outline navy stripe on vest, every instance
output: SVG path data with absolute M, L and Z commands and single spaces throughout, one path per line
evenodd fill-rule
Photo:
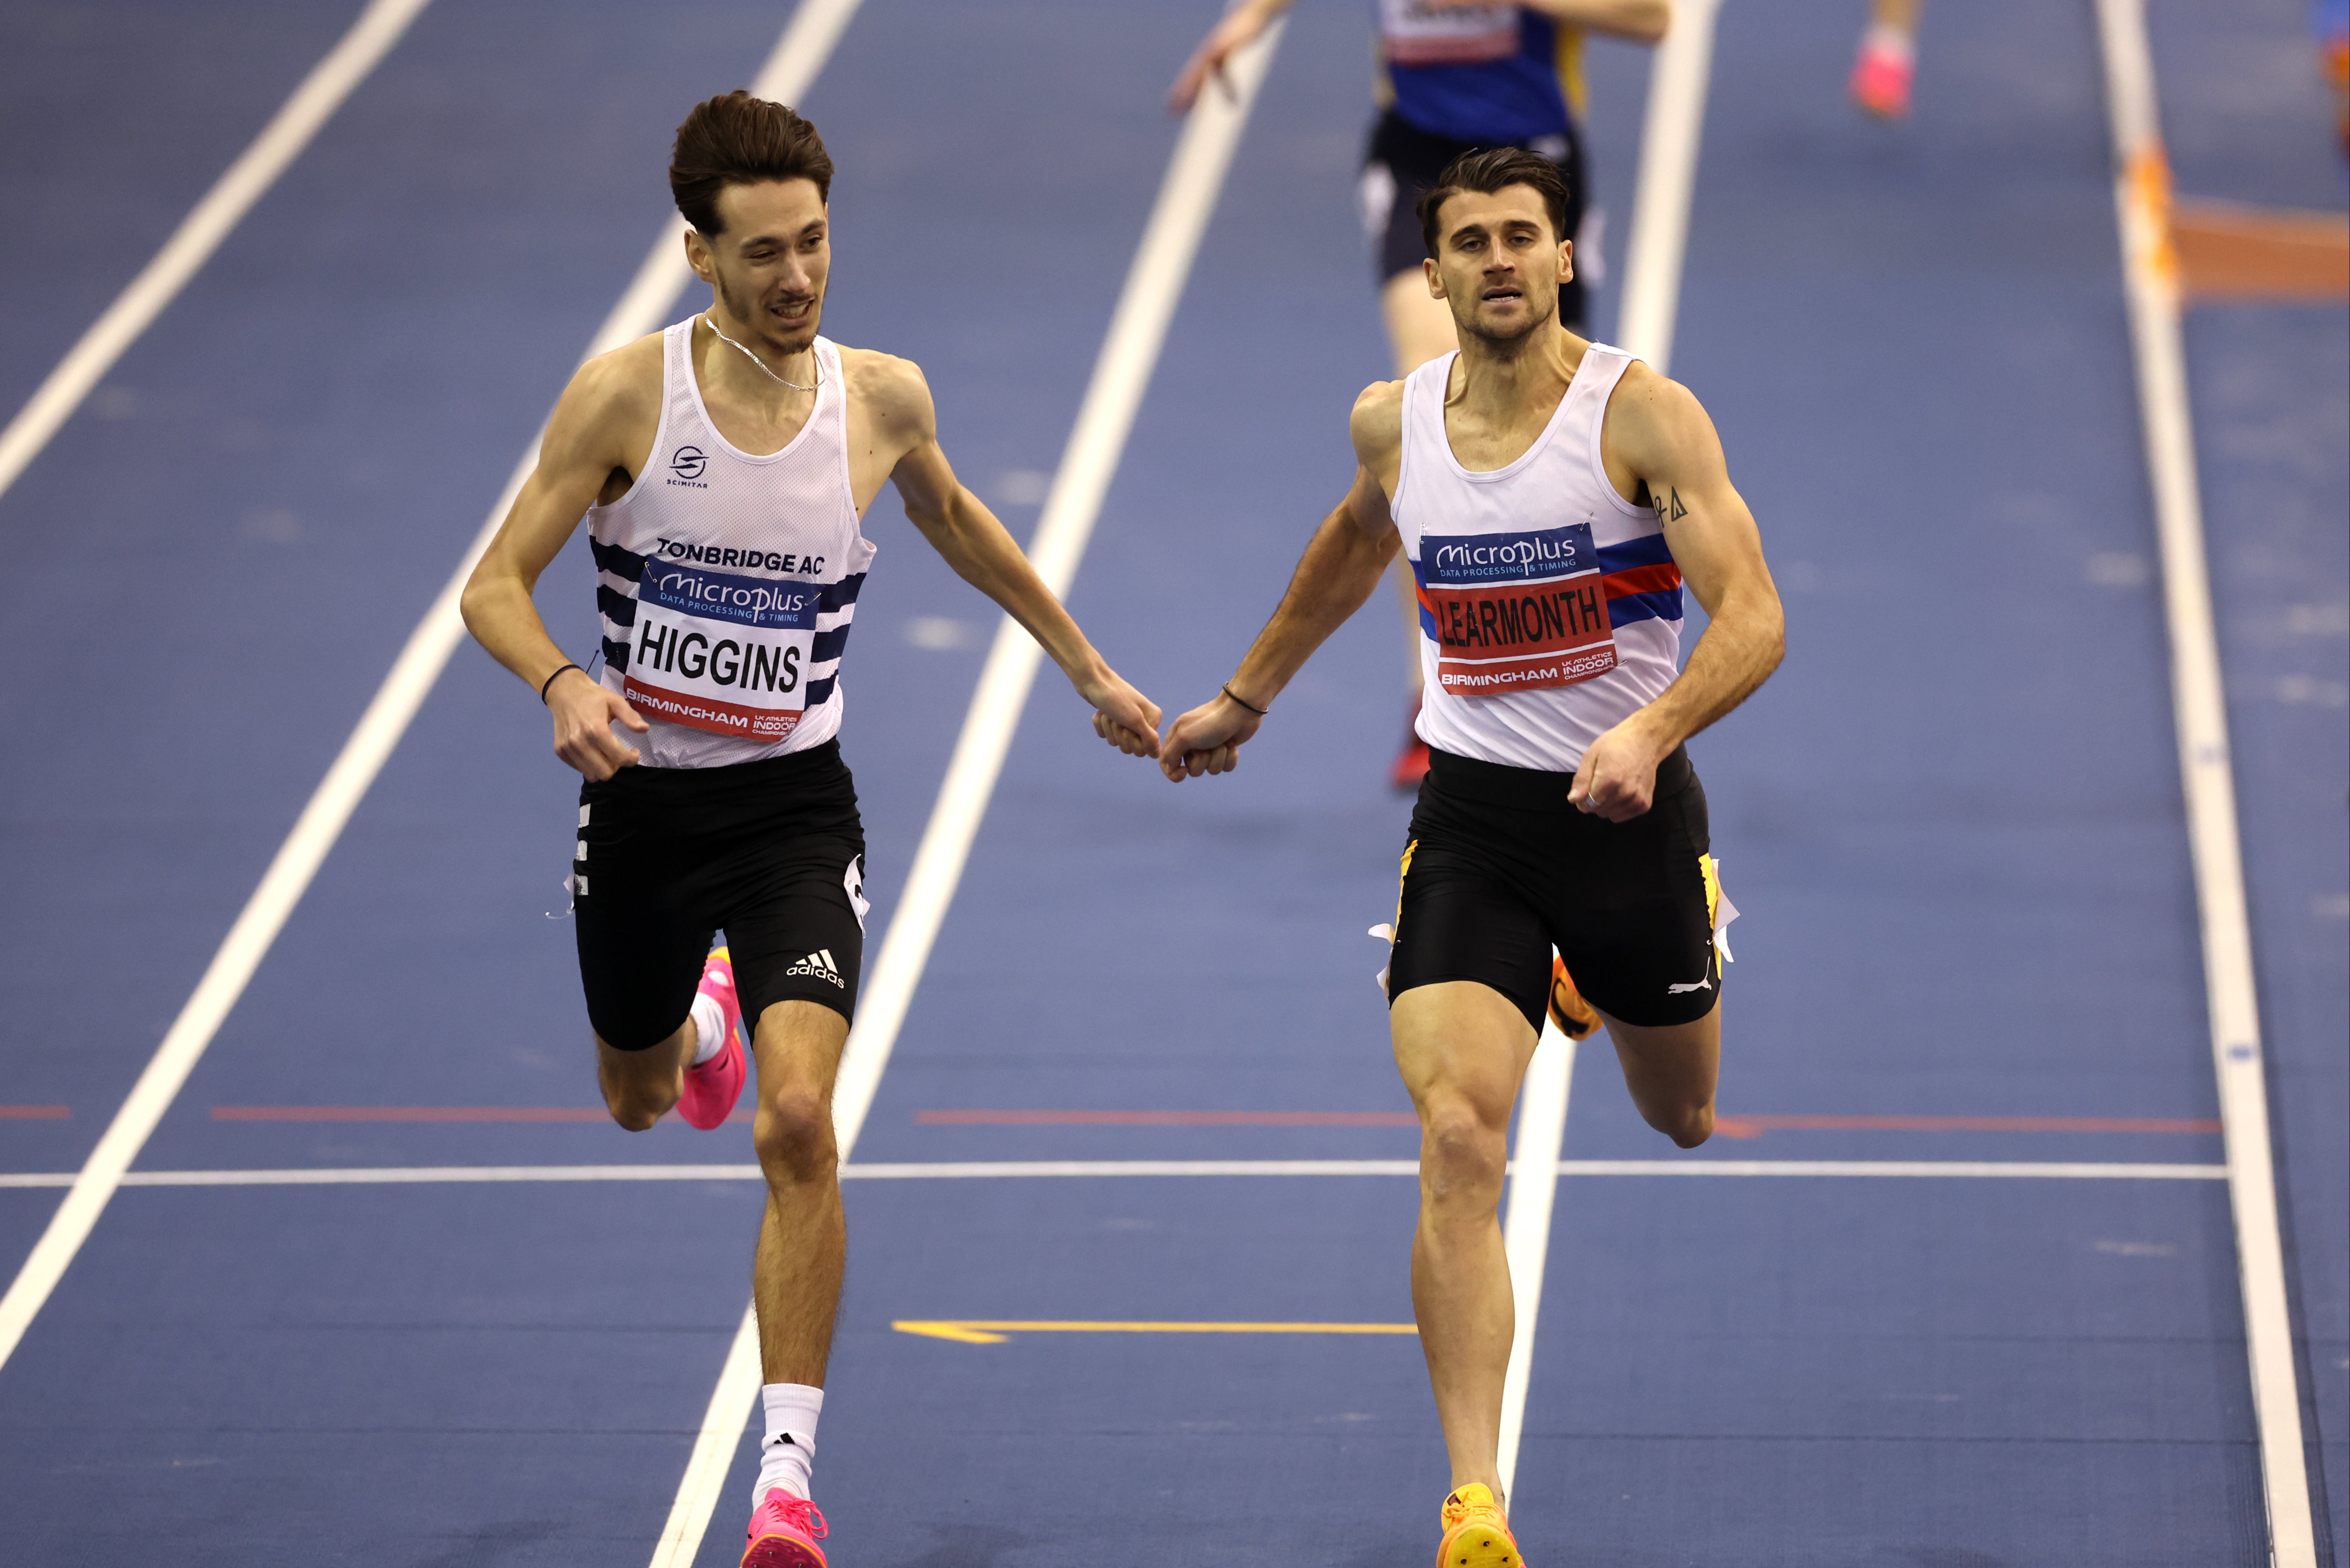
M 603 617 L 619 627 L 633 627 L 638 600 L 599 582 L 597 587 L 598 607 Z
M 820 591 L 817 607 L 818 613 L 835 612 L 855 605 L 867 574 L 858 573 L 846 576 L 837 583 L 824 585 Z
M 630 583 L 639 582 L 646 557 L 616 545 L 598 541 L 590 534 L 589 544 L 595 564 L 600 571 L 608 572 Z
M 615 671 L 625 673 L 629 664 L 631 650 L 630 642 L 606 638 L 601 640 L 606 664 Z

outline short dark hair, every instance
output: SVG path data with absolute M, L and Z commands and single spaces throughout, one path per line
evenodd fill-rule
M 1448 198 L 1465 192 L 1492 194 L 1513 185 L 1529 186 L 1543 198 L 1555 238 L 1564 241 L 1575 237 L 1567 232 L 1568 191 L 1561 169 L 1552 161 L 1520 148 L 1476 150 L 1455 158 L 1418 202 L 1416 211 L 1430 257 L 1438 254 L 1440 210 Z
M 821 200 L 827 200 L 834 166 L 814 125 L 792 109 L 738 89 L 696 105 L 677 130 L 669 178 L 677 208 L 691 227 L 712 238 L 723 229 L 715 206 L 718 196 L 727 186 L 805 178 L 816 183 Z

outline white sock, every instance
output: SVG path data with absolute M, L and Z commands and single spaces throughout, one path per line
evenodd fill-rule
M 754 1509 L 762 1504 L 769 1490 L 777 1487 L 804 1501 L 811 1497 L 811 1476 L 817 1423 L 824 1397 L 822 1388 L 786 1383 L 762 1386 L 762 1398 L 765 1417 L 765 1434 L 754 1498 Z
M 723 1010 L 717 1001 L 706 993 L 698 992 L 691 1009 L 691 1016 L 696 1027 L 697 1042 L 691 1065 L 700 1066 L 723 1051 L 726 1044 L 727 1027 Z
M 1907 64 L 1915 64 L 1915 42 L 1911 34 L 1897 26 L 1881 23 L 1872 23 L 1865 35 L 1864 46 L 1868 51 L 1890 56 Z

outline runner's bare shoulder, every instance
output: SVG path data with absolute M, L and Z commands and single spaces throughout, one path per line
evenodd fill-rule
M 657 332 L 591 358 L 580 366 L 560 399 L 549 426 L 546 447 L 551 455 L 572 452 L 585 457 L 634 469 L 629 456 L 640 460 L 659 424 L 663 382 L 663 335 Z
M 876 350 L 844 348 L 839 348 L 843 376 L 853 416 L 867 423 L 877 442 L 900 452 L 935 436 L 935 406 L 924 375 L 915 361 Z
M 1377 470 L 1385 468 L 1393 462 L 1401 446 L 1404 381 L 1397 380 L 1372 383 L 1357 397 L 1350 414 L 1350 432 L 1359 462 Z
M 1646 475 L 1662 465 L 1719 449 L 1719 441 L 1709 416 L 1690 389 L 1652 369 L 1646 362 L 1636 359 L 1629 364 L 1610 396 L 1603 424 L 1603 452 L 1630 464 L 1636 472 Z

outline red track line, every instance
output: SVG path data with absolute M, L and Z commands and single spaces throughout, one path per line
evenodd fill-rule
M 504 1124 L 533 1123 L 592 1124 L 608 1120 L 608 1112 L 601 1107 L 570 1106 L 214 1106 L 210 1116 L 215 1122 Z M 745 1106 L 731 1114 L 729 1123 L 746 1123 L 754 1113 Z
M 1753 1138 L 1773 1130 L 1846 1130 L 2209 1134 L 2221 1131 L 2216 1119 L 2037 1116 L 1768 1115 L 1723 1115 L 1717 1117 L 1716 1131 L 1731 1138 Z M 914 1114 L 918 1124 L 965 1126 L 1232 1126 L 1415 1127 L 1417 1116 L 1406 1112 L 927 1109 Z
M 54 1106 L 37 1105 L 0 1105 L 0 1120 L 57 1120 L 69 1119 L 69 1107 L 60 1105 Z
M 1411 1112 L 1275 1111 L 1003 1110 L 919 1110 L 915 1115 L 916 1123 L 930 1125 L 991 1126 L 1206 1126 L 1417 1127 L 1418 1117 Z
M 1724 1137 L 1753 1139 L 1771 1130 L 1854 1130 L 2215 1134 L 2223 1130 L 2218 1119 L 2037 1116 L 1767 1115 L 1721 1115 L 1717 1116 L 1715 1131 Z
M 607 1120 L 608 1113 L 600 1107 L 543 1106 L 214 1106 L 211 1112 L 212 1120 L 222 1122 L 275 1122 L 296 1123 L 359 1122 L 436 1123 L 574 1123 Z

